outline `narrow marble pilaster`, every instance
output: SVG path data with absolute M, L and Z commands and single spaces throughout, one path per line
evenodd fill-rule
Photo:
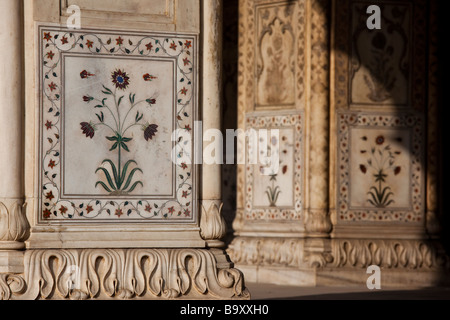
M 328 212 L 329 208 L 329 76 L 330 20 L 329 15 L 330 9 L 329 2 L 325 0 L 314 0 L 310 2 L 311 54 L 311 81 L 309 113 L 309 172 L 308 176 L 309 186 L 309 204 L 305 224 L 305 228 L 310 237 L 327 237 L 331 229 L 331 223 Z
M 203 22 L 202 31 L 203 35 L 202 54 L 202 103 L 203 134 L 209 130 L 219 130 L 221 127 L 221 80 L 222 22 L 222 0 L 202 1 L 202 18 Z M 216 163 L 212 164 L 203 163 L 202 170 L 201 215 L 201 220 L 200 225 L 202 238 L 207 241 L 208 246 L 215 247 L 221 247 L 224 243 L 219 240 L 225 235 L 225 221 L 221 215 L 222 204 L 221 199 L 221 164 Z M 208 145 L 212 143 L 218 145 L 220 141 L 212 140 L 214 141 L 204 143 L 203 148 L 208 148 Z
M 29 234 L 29 226 L 25 216 L 23 176 L 23 106 L 22 63 L 23 59 L 22 38 L 23 31 L 22 24 L 22 12 L 21 1 L 13 0 L 3 0 L 0 5 L 0 41 L 8 45 L 8 49 L 2 50 L 1 55 L 2 63 L 0 69 L 3 76 L 0 80 L 0 192 L 0 272 L 21 272 L 24 266 L 21 266 L 22 252 L 16 250 L 24 248 L 24 242 Z

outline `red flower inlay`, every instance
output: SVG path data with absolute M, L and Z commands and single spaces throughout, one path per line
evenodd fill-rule
M 145 101 L 151 105 L 152 105 L 156 103 L 156 99 L 152 98 L 153 99 L 148 99 Z
M 122 209 L 116 209 L 115 211 L 115 215 L 119 217 L 123 215 L 123 213 Z
M 360 170 L 363 171 L 361 172 L 365 174 L 367 171 L 367 169 L 365 165 L 361 164 L 360 166 Z
M 83 101 L 88 102 L 92 101 L 94 98 L 90 96 L 83 96 Z
M 175 210 L 173 206 L 169 208 L 168 207 L 168 212 L 172 214 Z
M 188 50 L 192 45 L 191 46 L 191 41 L 187 40 L 186 39 L 185 46 Z
M 53 82 L 52 82 L 48 85 L 50 89 L 53 93 L 54 90 L 56 90 L 57 86 L 54 82 Z
M 189 209 L 185 209 L 184 211 L 184 215 L 188 217 L 190 214 L 190 210 Z
M 129 81 L 130 78 L 128 77 L 127 73 L 122 71 L 123 70 L 117 69 L 119 70 L 114 71 L 111 76 L 112 76 L 112 81 L 116 88 L 119 89 L 123 90 L 126 89 L 130 82 Z
M 385 142 L 385 138 L 381 135 L 377 137 L 376 137 L 375 141 L 377 145 L 381 145 Z
M 61 206 L 59 210 L 61 213 L 62 214 L 66 213 L 68 209 L 66 208 L 68 207 L 62 206 Z
M 188 90 L 188 88 L 187 90 L 184 86 L 182 90 L 181 88 L 181 94 L 182 94 L 186 95 Z
M 191 129 L 189 124 L 184 126 L 186 127 L 183 129 L 190 131 Z
M 151 205 L 146 205 L 144 210 L 148 212 L 151 212 L 152 208 Z
M 56 166 L 56 164 L 54 160 L 50 160 L 48 166 L 49 167 L 52 169 Z
M 83 123 L 80 123 L 83 134 L 87 135 L 85 136 L 88 137 L 93 138 L 95 133 L 95 129 L 91 124 L 86 122 L 81 122 Z
M 45 218 L 49 218 L 51 214 L 51 211 L 49 209 L 45 209 L 43 212 L 43 217 Z
M 54 53 L 51 51 L 49 51 L 46 55 L 48 59 L 52 60 L 54 56 Z
M 61 43 L 63 44 L 67 44 L 68 42 L 68 38 L 64 36 L 61 38 Z
M 170 46 L 170 49 L 175 50 L 176 50 L 177 46 L 175 43 L 176 42 L 172 42 Z
M 182 162 L 184 163 L 181 163 L 181 167 L 182 169 L 186 169 L 188 167 L 186 163 Z
M 82 70 L 84 71 L 80 72 L 80 77 L 83 79 L 89 78 L 90 76 L 94 76 L 96 75 L 89 72 L 90 71 Z
M 144 137 L 146 141 L 151 140 L 154 135 L 155 137 L 155 135 L 157 131 L 158 125 L 154 124 L 149 124 L 144 130 Z
M 51 40 L 52 36 L 51 37 L 50 32 L 46 32 L 45 34 L 44 32 L 44 39 L 48 41 L 47 42 Z
M 143 79 L 146 81 L 151 81 L 155 79 L 157 79 L 157 77 L 149 74 L 150 73 L 147 73 L 143 75 Z
M 86 211 L 88 214 L 94 210 L 92 206 L 89 205 L 86 207 Z
M 189 65 L 190 61 L 188 58 L 185 58 L 183 59 L 184 65 L 185 66 Z
M 116 44 L 118 45 L 122 45 L 123 43 L 123 39 L 119 36 L 116 40 Z
M 187 198 L 188 194 L 188 192 L 186 191 L 182 191 L 182 196 L 183 198 Z
M 45 126 L 47 130 L 51 129 L 52 125 L 53 126 L 51 121 L 47 120 L 45 124 Z
M 51 201 L 54 197 L 53 193 L 51 192 L 53 191 L 50 191 L 46 193 L 46 199 L 50 200 Z
M 149 43 L 145 45 L 148 51 L 151 51 L 153 47 L 152 43 L 149 42 Z
M 87 40 L 86 45 L 88 48 L 92 48 L 93 46 L 93 44 L 94 42 L 90 40 Z

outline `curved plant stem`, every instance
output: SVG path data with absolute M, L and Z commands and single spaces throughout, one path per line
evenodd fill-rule
M 140 100 L 142 101 L 139 101 L 133 104 L 128 111 L 124 118 L 123 122 L 123 126 L 125 126 L 126 120 L 128 116 L 132 109 L 133 109 L 138 105 L 143 102 L 145 102 L 145 100 Z M 124 131 L 123 130 L 122 135 L 123 137 L 126 131 L 129 127 Z

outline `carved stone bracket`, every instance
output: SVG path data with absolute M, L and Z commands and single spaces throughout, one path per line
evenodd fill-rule
M 24 241 L 29 237 L 29 225 L 25 215 L 26 204 L 23 204 L 22 200 L 14 199 L 3 199 L 0 202 L 0 249 L 10 249 L 12 250 L 24 248 Z
M 317 209 L 310 209 L 307 213 L 305 220 L 305 228 L 308 233 L 308 237 L 326 237 L 331 230 L 332 226 L 330 218 L 327 210 Z
M 200 228 L 201 229 L 200 234 L 203 239 L 206 240 L 209 247 L 223 247 L 223 242 L 219 240 L 224 237 L 226 233 L 226 223 L 221 213 L 223 205 L 222 201 L 214 200 L 203 200 L 201 205 Z
M 245 286 L 242 273 L 238 270 L 233 268 L 222 267 L 227 265 L 216 261 L 221 260 L 219 252 L 206 249 L 73 249 L 69 250 L 28 250 L 25 254 L 25 270 L 22 275 L 0 274 L 0 299 L 128 299 L 132 298 L 151 299 L 249 299 L 250 295 Z M 221 255 L 226 256 L 222 251 Z

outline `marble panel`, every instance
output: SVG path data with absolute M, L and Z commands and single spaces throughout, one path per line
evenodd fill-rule
M 195 35 L 169 34 L 119 33 L 97 30 L 76 31 L 42 26 L 39 30 L 41 103 L 39 156 L 41 198 L 40 203 L 40 221 L 111 221 L 139 220 L 150 221 L 172 220 L 193 221 L 197 196 L 195 169 L 188 161 L 172 161 L 172 155 L 177 159 L 192 154 L 193 150 L 185 145 L 186 138 L 191 136 L 194 121 L 197 117 L 196 98 L 196 50 L 197 41 Z M 181 133 L 173 137 L 175 129 Z
M 247 131 L 253 129 L 258 133 L 257 142 L 249 135 L 246 171 L 246 219 L 283 219 L 299 220 L 301 216 L 302 206 L 303 148 L 303 113 L 269 116 L 249 114 L 246 121 Z M 256 163 L 251 161 L 251 153 L 259 154 Z M 278 160 L 278 164 L 271 162 Z M 268 130 L 265 134 L 262 130 Z
M 424 207 L 424 157 L 423 120 L 421 116 L 416 114 L 395 114 L 339 113 L 338 118 L 338 177 L 337 194 L 338 204 L 337 213 L 338 223 L 357 221 L 419 223 L 423 223 Z

